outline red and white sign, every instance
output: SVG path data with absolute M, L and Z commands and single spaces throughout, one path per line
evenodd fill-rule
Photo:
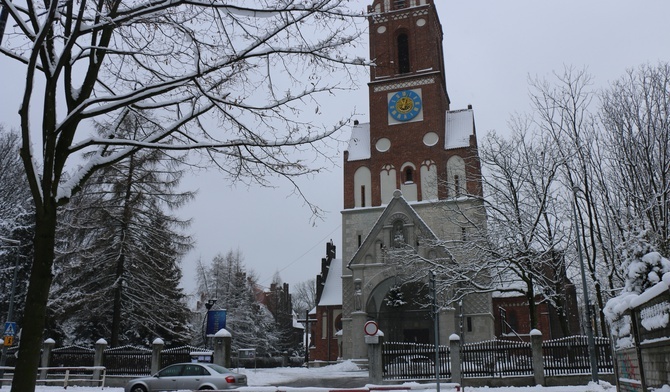
M 364 326 L 364 331 L 366 335 L 371 336 L 375 336 L 378 332 L 379 331 L 378 324 L 374 321 L 368 321 Z

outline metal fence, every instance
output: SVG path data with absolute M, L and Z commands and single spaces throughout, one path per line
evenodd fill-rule
M 545 375 L 553 376 L 554 375 L 587 374 L 591 373 L 590 358 L 588 344 L 588 340 L 586 336 L 571 336 L 569 337 L 543 342 L 543 359 Z M 613 373 L 613 362 L 610 339 L 601 337 L 595 337 L 595 347 L 598 370 L 599 373 Z
M 151 370 L 152 350 L 148 348 L 127 345 L 113 348 L 108 348 L 103 351 L 103 361 L 107 375 L 135 375 L 139 376 L 150 375 Z M 50 367 L 90 366 L 94 364 L 95 349 L 77 346 L 67 346 L 51 350 Z M 191 352 L 210 351 L 204 348 L 187 346 L 162 350 L 160 368 L 179 362 L 191 362 Z
M 53 349 L 51 353 L 51 357 L 48 364 L 52 367 L 73 367 L 92 366 L 94 362 L 95 349 L 74 345 Z
M 198 347 L 188 346 L 175 347 L 177 348 L 166 349 L 161 352 L 161 363 L 159 368 L 163 368 L 171 364 L 183 362 L 191 362 L 191 356 L 190 356 L 192 352 L 199 352 L 212 351 L 207 349 Z
M 435 379 L 435 346 L 428 344 L 421 344 L 393 342 L 383 343 L 382 354 L 383 378 L 387 380 L 430 379 Z M 438 356 L 439 362 L 439 372 L 441 378 L 451 378 L 449 348 L 446 346 L 439 346 Z
M 463 377 L 493 377 L 533 375 L 532 358 L 532 351 L 530 343 L 526 342 L 519 342 L 503 340 L 493 340 L 466 344 L 462 346 L 461 353 L 462 357 L 461 370 Z
M 440 377 L 451 378 L 451 366 L 460 366 L 461 376 L 465 378 L 484 377 L 521 377 L 534 375 L 532 347 L 530 342 L 502 340 L 491 340 L 482 342 L 463 344 L 460 348 L 460 364 L 450 363 L 449 347 L 440 346 L 439 356 L 440 360 Z M 421 344 L 385 342 L 382 350 L 383 376 L 384 380 L 413 379 L 434 379 L 435 346 L 430 344 Z M 583 336 L 574 336 L 566 338 L 542 342 L 542 351 L 545 376 L 556 376 L 578 374 L 587 374 L 591 373 L 587 339 Z M 596 337 L 596 354 L 599 374 L 612 374 L 614 370 L 609 338 Z
M 152 350 L 145 348 L 128 345 L 125 346 L 110 348 L 103 351 L 103 363 L 107 369 L 107 375 L 149 375 L 151 367 Z

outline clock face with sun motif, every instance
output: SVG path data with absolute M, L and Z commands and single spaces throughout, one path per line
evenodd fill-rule
M 397 121 L 405 122 L 413 119 L 421 112 L 422 106 L 422 101 L 420 96 L 415 92 L 411 90 L 403 90 L 405 91 L 400 91 L 392 95 L 388 104 L 388 111 L 391 117 Z

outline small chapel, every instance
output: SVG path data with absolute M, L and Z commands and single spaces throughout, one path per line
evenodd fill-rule
M 344 204 L 342 212 L 342 243 L 340 257 L 327 266 L 328 271 L 321 281 L 325 284 L 333 282 L 341 292 L 341 305 L 329 300 L 316 309 L 317 326 L 327 326 L 327 331 L 317 332 L 316 346 L 328 343 L 328 360 L 341 359 L 365 360 L 367 356 L 364 327 L 368 321 L 375 321 L 384 335 L 384 341 L 426 343 L 434 343 L 436 334 L 432 308 L 426 306 L 428 275 L 424 281 L 409 278 L 411 270 L 423 268 L 426 260 L 456 263 L 477 263 L 477 255 L 462 250 L 469 247 L 450 248 L 448 244 L 462 244 L 474 239 L 474 233 L 485 229 L 486 215 L 482 200 L 481 169 L 472 107 L 452 110 L 447 89 L 442 41 L 443 31 L 433 0 L 374 0 L 368 8 L 370 58 L 375 65 L 370 68 L 369 95 L 369 123 L 354 122 L 348 147 L 344 154 Z M 458 306 L 441 306 L 438 311 L 440 344 L 448 344 L 449 335 L 457 333 L 465 343 L 492 339 L 495 333 L 492 300 L 490 293 L 474 293 L 458 300 Z M 448 303 L 448 289 L 438 303 Z

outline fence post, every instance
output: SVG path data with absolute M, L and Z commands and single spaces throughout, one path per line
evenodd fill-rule
M 226 367 L 231 367 L 231 344 L 232 336 L 228 330 L 221 328 L 214 336 L 214 351 L 212 361 L 214 363 Z M 239 357 L 238 360 L 239 363 Z
M 534 375 L 534 380 L 536 385 L 545 385 L 544 366 L 543 360 L 542 337 L 542 333 L 538 329 L 534 329 L 530 331 L 531 341 L 532 359 L 532 363 Z
M 43 351 L 41 359 L 41 364 L 39 365 L 43 368 L 40 372 L 39 380 L 46 380 L 48 371 L 46 368 L 49 367 L 49 363 L 51 356 L 51 352 L 55 345 L 55 340 L 49 338 L 44 341 L 43 346 Z
M 384 333 L 378 329 L 375 335 L 365 335 L 364 339 L 367 346 L 368 360 L 369 380 L 371 384 L 382 384 L 383 376 L 383 367 L 382 350 Z
M 161 353 L 164 345 L 164 341 L 160 338 L 156 338 L 152 343 L 152 347 L 151 370 L 151 375 L 155 374 L 160 370 L 161 366 Z
M 451 373 L 451 382 L 459 384 L 461 383 L 461 370 L 460 347 L 460 338 L 458 334 L 453 334 L 449 336 L 450 351 Z
M 95 344 L 94 364 L 92 365 L 95 367 L 103 366 L 104 359 L 103 358 L 104 354 L 104 350 L 105 350 L 108 344 L 106 340 L 101 338 Z M 99 381 L 100 379 L 101 371 L 98 369 L 94 369 L 92 377 L 93 379 Z

